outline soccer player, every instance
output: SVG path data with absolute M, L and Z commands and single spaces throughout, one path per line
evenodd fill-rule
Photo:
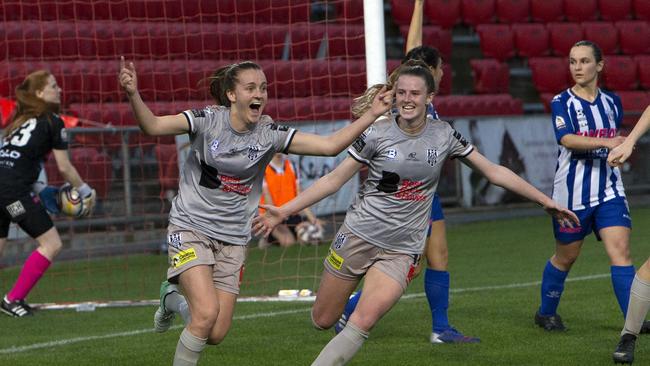
M 646 317 L 650 308 L 650 258 L 648 258 L 644 264 L 639 268 L 632 283 L 626 317 L 620 340 L 614 353 L 613 358 L 616 363 L 632 363 L 634 359 L 635 342 L 644 325 Z M 641 136 L 650 129 L 650 108 L 648 106 L 629 135 L 622 144 L 610 151 L 607 159 L 609 164 L 615 167 L 621 166 L 628 159 L 632 152 L 636 143 Z
M 221 67 L 210 78 L 210 93 L 218 105 L 199 109 L 188 110 L 176 115 L 155 116 L 138 94 L 136 70 L 132 62 L 126 67 L 123 57 L 119 77 L 120 83 L 127 94 L 134 114 L 142 130 L 148 135 L 174 135 L 188 133 L 191 141 L 190 152 L 183 168 L 177 196 L 173 200 L 168 231 L 168 246 L 170 265 L 167 274 L 168 281 L 180 285 L 187 300 L 178 294 L 178 289 L 163 281 L 161 288 L 161 304 L 154 317 L 154 326 L 158 332 L 168 329 L 176 312 L 180 312 L 187 325 L 181 334 L 174 357 L 174 365 L 196 365 L 205 344 L 220 344 L 230 327 L 246 253 L 246 246 L 251 236 L 251 221 L 257 210 L 261 194 L 264 170 L 276 152 L 328 156 L 336 155 L 349 145 L 379 116 L 388 111 L 392 103 L 392 92 L 384 90 L 377 95 L 370 110 L 355 122 L 329 136 L 321 136 L 297 132 L 295 129 L 276 125 L 269 116 L 261 114 L 268 100 L 266 78 L 259 65 L 248 61 Z
M 265 171 L 263 187 L 263 192 L 260 204 L 270 204 L 278 206 L 283 204 L 294 198 L 301 191 L 300 184 L 299 173 L 292 162 L 287 158 L 285 154 L 277 153 L 273 157 Z M 278 225 L 271 234 L 272 239 L 261 238 L 259 242 L 259 247 L 264 248 L 269 246 L 273 243 L 277 243 L 284 248 L 295 244 L 299 239 L 297 234 L 303 226 L 304 227 L 310 223 L 317 226 L 322 230 L 322 224 L 308 207 L 303 211 L 304 217 L 300 215 L 293 215 L 287 219 L 285 223 Z M 263 213 L 262 209 L 259 213 Z
M 554 97 L 551 102 L 552 122 L 559 148 L 553 193 L 553 199 L 572 210 L 580 219 L 580 226 L 573 228 L 562 227 L 553 222 L 554 233 L 556 240 L 555 253 L 547 263 L 543 273 L 541 289 L 541 305 L 535 315 L 534 323 L 548 331 L 564 331 L 565 327 L 557 310 L 568 272 L 578 256 L 585 237 L 593 231 L 598 240 L 602 240 L 611 263 L 611 279 L 615 295 L 622 313 L 626 315 L 630 291 L 635 272 L 629 252 L 629 241 L 631 220 L 619 169 L 606 165 L 608 152 L 623 142 L 624 138 L 617 135 L 624 115 L 620 99 L 615 93 L 603 91 L 598 88 L 599 75 L 604 66 L 602 52 L 598 45 L 590 41 L 579 41 L 570 49 L 569 66 L 575 85 Z
M 95 193 L 81 178 L 69 159 L 67 154 L 68 140 L 63 121 L 58 114 L 61 101 L 61 90 L 52 74 L 43 69 L 29 74 L 16 89 L 17 106 L 0 144 L 0 225 L 0 248 L 5 246 L 11 221 L 17 223 L 19 227 L 38 242 L 39 246 L 28 257 L 12 289 L 5 295 L 0 304 L 0 310 L 5 314 L 15 317 L 33 315 L 33 309 L 25 300 L 29 292 L 33 289 L 62 248 L 62 243 L 58 232 L 44 206 L 39 203 L 32 194 L 32 188 L 38 177 L 46 157 L 52 151 L 59 171 L 65 180 L 74 186 L 84 201 L 82 216 L 90 214 L 94 205 Z
M 475 337 L 465 336 L 450 324 L 448 316 L 450 281 L 450 275 L 447 270 L 448 264 L 448 251 L 445 221 L 439 196 L 436 191 L 432 199 L 429 232 L 424 252 L 427 266 L 425 273 L 424 287 L 432 319 L 432 331 L 429 339 L 432 344 L 449 343 L 476 343 L 481 340 Z M 421 60 L 427 64 L 438 88 L 443 75 L 443 62 L 438 49 L 422 45 L 422 31 L 424 0 L 416 0 L 407 38 L 407 53 L 402 62 L 403 63 L 409 60 Z M 341 317 L 335 326 L 335 332 L 340 332 L 345 326 L 347 320 L 354 310 L 361 295 L 361 291 L 357 291 L 349 300 Z M 432 103 L 427 106 L 427 114 L 435 120 L 441 119 Z M 415 276 L 420 274 L 422 266 L 422 262 L 417 267 Z
M 325 266 L 311 315 L 314 326 L 320 330 L 330 328 L 339 319 L 350 294 L 365 276 L 363 291 L 357 307 L 350 317 L 344 329 L 327 344 L 312 365 L 343 365 L 350 361 L 360 348 L 376 323 L 398 300 L 407 287 L 424 248 L 432 197 L 435 192 L 443 163 L 448 158 L 460 158 L 463 162 L 485 174 L 491 182 L 518 193 L 538 203 L 565 227 L 578 219 L 567 209 L 562 208 L 548 197 L 508 169 L 490 162 L 447 123 L 427 117 L 426 109 L 431 102 L 436 88 L 434 79 L 426 64 L 417 62 L 402 65 L 397 72 L 396 91 L 396 106 L 398 114 L 380 118 L 364 132 L 348 150 L 349 156 L 333 171 L 320 179 L 293 200 L 279 208 L 266 206 L 267 212 L 254 220 L 254 231 L 265 235 L 292 213 L 302 210 L 336 191 L 364 165 L 369 167 L 368 177 L 355 200 L 350 207 L 324 261 Z

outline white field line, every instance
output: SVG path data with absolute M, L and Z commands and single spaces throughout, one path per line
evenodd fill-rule
M 93 336 L 79 337 L 55 341 L 31 344 L 32 345 L 16 346 L 0 349 L 0 354 L 13 354 L 45 348 L 59 347 L 82 342 L 112 338 L 125 337 L 155 332 L 151 328 Z M 496 290 L 531 287 L 540 285 L 542 281 L 534 281 L 536 282 L 519 283 L 500 285 L 476 287 L 452 289 L 449 291 L 452 293 L 474 292 L 492 290 Z M 250 314 L 246 315 L 234 316 L 233 320 L 242 320 L 263 318 L 307 312 L 310 308 L 295 309 L 282 311 L 258 313 Z M 584 281 L 610 277 L 609 273 L 605 274 L 601 274 L 577 277 L 567 279 L 567 282 Z M 410 299 L 424 297 L 425 293 L 417 293 L 405 295 L 401 299 Z M 169 329 L 181 329 L 184 325 L 176 325 Z

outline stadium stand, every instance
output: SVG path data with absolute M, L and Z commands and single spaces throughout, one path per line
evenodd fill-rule
M 632 0 L 598 0 L 598 6 L 601 19 L 607 21 L 615 21 L 626 20 L 632 17 Z
M 495 0 L 462 0 L 462 14 L 464 23 L 471 26 L 476 26 L 480 24 L 490 23 L 495 20 Z
M 530 0 L 496 0 L 496 11 L 497 19 L 502 23 L 519 23 L 528 22 L 530 18 Z
M 514 56 L 515 52 L 514 43 L 514 37 L 509 25 L 499 24 L 480 24 L 476 29 L 481 40 L 480 47 L 484 57 L 491 57 L 502 61 Z
M 447 29 L 461 22 L 462 18 L 461 7 L 461 0 L 425 0 L 425 6 L 424 8 L 425 18 L 431 21 L 431 23 L 435 24 Z M 444 8 L 444 11 L 439 10 Z
M 564 19 L 563 6 L 563 0 L 531 0 L 530 5 L 531 17 L 533 21 L 546 23 L 562 21 Z
M 512 25 L 512 30 L 514 34 L 515 44 L 518 56 L 526 58 L 542 56 L 545 56 L 549 54 L 549 36 L 545 26 L 543 24 L 535 23 L 521 23 Z

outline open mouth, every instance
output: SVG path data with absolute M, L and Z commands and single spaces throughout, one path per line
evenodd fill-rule
M 262 105 L 262 103 L 258 101 L 256 101 L 252 103 L 248 106 L 253 110 L 258 111 L 261 109 Z

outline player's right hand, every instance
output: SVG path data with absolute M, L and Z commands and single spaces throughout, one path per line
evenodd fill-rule
M 377 118 L 383 115 L 390 110 L 393 104 L 393 99 L 394 91 L 387 88 L 387 86 L 383 86 L 379 91 L 373 100 L 372 105 L 370 109 L 371 113 Z
M 265 213 L 254 218 L 252 224 L 253 233 L 256 235 L 261 235 L 265 237 L 268 237 L 275 227 L 279 224 L 283 222 L 286 218 L 278 207 L 271 205 L 261 205 L 259 206 L 267 211 Z
M 95 205 L 96 201 L 96 191 L 93 189 L 91 189 L 91 193 L 82 198 L 82 203 L 83 201 L 81 213 L 80 211 L 79 216 L 79 217 L 83 217 L 90 216 L 94 210 Z
M 127 66 L 124 56 L 121 56 L 120 63 L 120 71 L 118 77 L 119 82 L 121 86 L 125 91 L 129 97 L 137 93 L 137 76 L 133 62 L 129 62 Z
M 615 167 L 621 166 L 629 157 L 632 153 L 634 149 L 634 143 L 624 143 L 609 151 L 607 161 L 610 166 Z

